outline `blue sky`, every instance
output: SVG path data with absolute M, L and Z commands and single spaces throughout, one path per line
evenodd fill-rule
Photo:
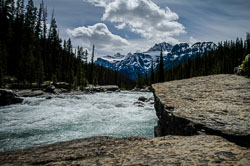
M 70 37 L 75 48 L 79 45 L 91 50 L 91 45 L 95 43 L 98 56 L 109 54 L 111 55 L 117 52 L 125 54 L 129 52 L 142 52 L 147 50 L 156 43 L 165 41 L 173 44 L 182 42 L 186 42 L 191 44 L 198 41 L 212 41 L 216 43 L 226 40 L 234 40 L 238 37 L 245 38 L 245 34 L 250 31 L 250 0 L 43 0 L 48 8 L 48 21 L 50 21 L 52 10 L 55 9 L 55 15 L 59 29 L 61 38 L 66 39 Z M 34 0 L 37 7 L 42 0 Z

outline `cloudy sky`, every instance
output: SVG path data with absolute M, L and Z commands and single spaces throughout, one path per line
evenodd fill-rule
M 250 0 L 43 0 L 48 7 L 49 21 L 53 8 L 55 11 L 55 15 L 59 29 L 61 38 L 66 39 L 71 38 L 74 46 L 80 45 L 91 50 L 91 45 L 95 44 L 97 52 L 99 56 L 109 54 L 111 55 L 117 52 L 125 54 L 129 52 L 142 52 L 147 50 L 156 43 L 165 41 L 173 44 L 182 42 L 186 42 L 191 44 L 198 41 L 212 41 L 216 43 L 220 41 L 229 40 L 234 40 L 238 37 L 245 38 L 245 34 L 250 31 Z M 34 0 L 37 7 L 42 0 Z

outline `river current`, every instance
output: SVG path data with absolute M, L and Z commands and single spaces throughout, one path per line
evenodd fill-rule
M 0 107 L 0 151 L 7 151 L 48 144 L 56 142 L 66 141 L 74 139 L 91 137 L 92 136 L 107 136 L 120 137 L 137 136 L 154 137 L 153 129 L 156 124 L 157 120 L 155 113 L 153 104 L 149 102 L 145 102 L 143 107 L 133 103 L 137 102 L 139 97 L 143 96 L 147 98 L 152 98 L 154 94 L 146 92 L 139 92 L 123 91 L 121 92 L 88 94 L 82 95 L 56 95 L 49 99 L 41 97 L 24 98 L 24 102 L 21 104 Z

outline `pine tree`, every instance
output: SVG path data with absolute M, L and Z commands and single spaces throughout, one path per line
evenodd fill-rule
M 1 40 L 0 42 L 0 87 L 3 87 L 4 85 L 4 78 L 7 72 L 6 70 L 7 68 L 7 52 L 6 45 L 2 44 Z
M 98 85 L 98 80 L 96 71 L 94 63 L 94 58 L 95 50 L 95 46 L 94 44 L 92 49 L 91 64 L 91 68 L 89 72 L 90 72 L 90 83 L 96 85 L 94 86 Z
M 17 5 L 16 10 L 16 18 L 22 21 L 24 20 L 24 10 L 25 12 L 24 5 L 24 0 L 17 0 L 16 3 L 16 7 Z
M 26 7 L 25 22 L 25 26 L 28 27 L 29 27 L 29 29 L 33 31 L 35 30 L 36 14 L 37 8 L 35 7 L 34 6 L 33 0 L 29 0 L 27 5 Z
M 61 41 L 59 38 L 59 34 L 57 28 L 56 20 L 54 16 L 54 11 L 53 11 L 51 19 L 51 22 L 49 30 L 48 39 L 49 44 L 48 51 L 47 55 L 48 55 L 47 59 L 49 60 L 48 63 L 48 78 L 50 79 L 54 78 L 53 79 L 57 81 L 61 76 L 60 64 L 57 62 L 60 62 L 60 54 L 61 45 Z M 71 55 L 72 53 L 72 47 L 71 42 L 72 41 L 68 40 L 69 43 L 68 44 L 70 49 L 69 51 Z
M 89 81 L 91 85 L 93 82 L 93 80 L 95 76 L 94 60 L 95 49 L 95 45 L 93 45 L 92 51 L 91 62 L 90 66 L 91 65 L 90 67 L 90 71 L 89 72 L 90 74 Z
M 48 33 L 49 37 L 48 35 L 49 40 L 51 40 L 51 42 L 55 42 L 56 41 L 58 36 L 57 33 L 57 27 L 56 20 L 54 16 L 54 11 L 53 9 L 51 20 L 49 31 L 49 35 Z
M 88 57 L 88 51 L 86 50 L 82 55 L 82 57 L 81 57 L 85 65 L 86 63 L 87 65 Z
M 95 45 L 93 45 L 92 54 L 91 59 L 91 63 L 93 66 L 94 60 L 95 49 Z
M 83 58 L 85 71 L 88 72 L 88 66 L 87 68 L 88 64 L 88 51 L 86 50 Z
M 155 83 L 154 77 L 155 79 L 154 72 L 154 65 L 153 60 L 152 58 L 151 66 L 151 70 L 150 79 L 150 83 L 153 84 Z
M 42 35 L 42 39 L 44 39 L 45 41 L 47 34 L 47 6 L 45 9 L 44 2 L 43 0 L 42 1 L 41 5 L 42 15 L 42 22 L 43 26 Z
M 43 8 L 41 3 L 40 6 L 38 13 L 36 22 L 35 31 L 36 36 L 38 39 L 41 38 L 41 34 L 42 30 L 41 27 L 42 29 L 41 21 L 42 23 L 42 16 Z
M 163 52 L 161 47 L 160 59 L 160 63 L 159 61 L 157 72 L 158 70 L 158 82 L 164 82 L 165 80 L 164 67 L 163 56 Z
M 250 33 L 247 33 L 246 38 L 246 42 L 247 50 L 247 54 L 250 54 Z
M 81 89 L 84 85 L 85 73 L 83 64 L 82 57 L 84 56 L 85 52 L 84 53 L 83 48 L 78 46 L 77 53 L 77 73 L 76 71 L 77 75 L 77 85 L 81 87 Z

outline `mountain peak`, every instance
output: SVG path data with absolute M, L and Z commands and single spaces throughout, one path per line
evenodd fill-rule
M 161 42 L 163 43 L 156 44 L 147 51 L 148 52 L 157 51 L 161 51 L 162 48 L 162 51 L 166 51 L 170 52 L 172 50 L 173 46 L 170 44 L 165 42 Z
M 214 43 L 212 42 L 197 42 L 193 44 L 192 47 L 193 48 L 209 47 L 212 49 L 213 48 L 218 46 Z

